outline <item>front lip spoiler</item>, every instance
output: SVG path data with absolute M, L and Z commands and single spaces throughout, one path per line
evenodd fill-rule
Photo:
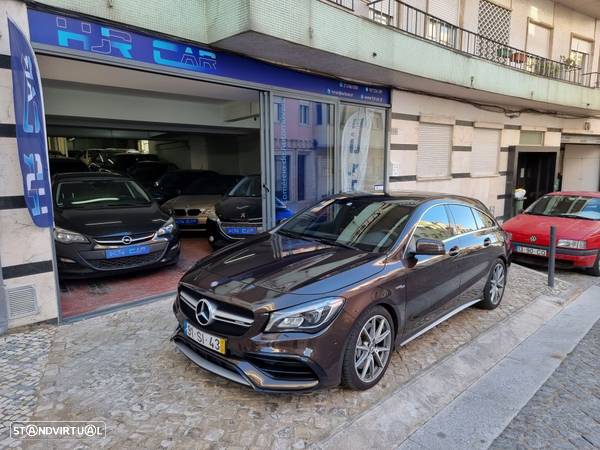
M 176 332 L 172 338 L 177 348 L 187 357 L 198 366 L 210 372 L 237 383 L 250 387 L 259 392 L 274 392 L 281 393 L 313 390 L 319 386 L 319 380 L 298 380 L 290 381 L 275 379 L 267 375 L 247 361 L 221 355 L 214 355 L 214 358 L 222 361 L 228 368 L 214 363 L 205 358 L 188 343 L 186 338 L 181 333 L 181 329 L 177 328 Z

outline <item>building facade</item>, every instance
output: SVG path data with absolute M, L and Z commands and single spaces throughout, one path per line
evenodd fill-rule
M 480 198 L 500 220 L 514 214 L 513 193 L 516 188 L 526 188 L 529 202 L 552 190 L 598 190 L 600 181 L 600 45 L 600 5 L 564 0 L 185 0 L 102 0 L 2 0 L 0 7 L 30 38 L 38 59 L 43 86 L 50 150 L 62 153 L 87 151 L 100 141 L 104 147 L 123 146 L 153 152 L 183 168 L 216 170 L 222 173 L 249 175 L 260 171 L 263 185 L 263 226 L 274 225 L 278 200 L 296 209 L 332 193 L 345 191 L 422 190 L 456 193 Z M 7 24 L 0 23 L 0 137 L 4 157 L 0 162 L 0 260 L 12 327 L 61 317 L 60 296 L 52 229 L 34 227 L 25 205 L 17 149 Z

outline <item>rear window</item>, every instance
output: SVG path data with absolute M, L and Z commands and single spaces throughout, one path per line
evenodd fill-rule
M 493 219 L 486 214 L 478 210 L 473 208 L 472 211 L 475 217 L 476 223 L 477 223 L 477 227 L 480 229 L 490 228 L 495 226 L 495 223 Z
M 448 207 L 453 217 L 455 222 L 455 226 L 456 234 L 458 235 L 475 231 L 478 229 L 473 213 L 471 208 L 466 206 L 460 205 L 449 205 Z

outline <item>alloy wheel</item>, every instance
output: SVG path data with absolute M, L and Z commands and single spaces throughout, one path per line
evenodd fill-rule
M 392 330 L 389 322 L 383 315 L 375 315 L 368 320 L 362 328 L 357 339 L 354 355 L 354 367 L 357 375 L 362 382 L 369 383 L 378 378 L 384 370 L 387 364 L 390 355 L 392 340 Z
M 490 299 L 491 303 L 495 305 L 498 304 L 502 297 L 503 292 L 505 287 L 505 269 L 503 263 L 497 263 L 494 268 L 492 274 L 490 281 Z

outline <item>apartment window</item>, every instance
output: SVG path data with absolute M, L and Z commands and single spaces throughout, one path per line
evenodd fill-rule
M 323 109 L 322 104 L 318 103 L 315 107 L 316 115 L 316 125 L 322 125 L 323 123 Z
M 275 108 L 275 118 L 274 118 L 276 123 L 280 123 L 282 121 L 283 117 L 283 103 L 276 102 L 275 104 L 274 102 Z
M 549 58 L 550 54 L 550 48 L 551 28 L 545 26 L 530 20 L 528 23 L 527 44 L 527 51 L 541 57 Z
M 498 171 L 498 159 L 499 155 L 501 130 L 495 129 L 475 128 L 474 132 L 471 157 L 471 174 L 475 176 L 486 176 L 497 175 Z
M 575 37 L 573 37 L 571 41 L 571 48 L 569 57 L 573 63 L 577 68 L 582 69 L 585 73 L 588 68 L 593 45 L 591 41 L 586 40 Z
M 453 127 L 448 125 L 421 123 L 419 129 L 419 140 L 417 156 L 417 176 L 420 178 L 445 178 L 450 176 L 450 164 Z
M 309 124 L 309 105 L 304 104 L 300 104 L 299 107 L 299 124 L 301 125 L 308 126 Z
M 525 131 L 521 130 L 520 135 L 519 144 L 521 145 L 544 146 L 544 141 L 545 133 L 542 131 Z

